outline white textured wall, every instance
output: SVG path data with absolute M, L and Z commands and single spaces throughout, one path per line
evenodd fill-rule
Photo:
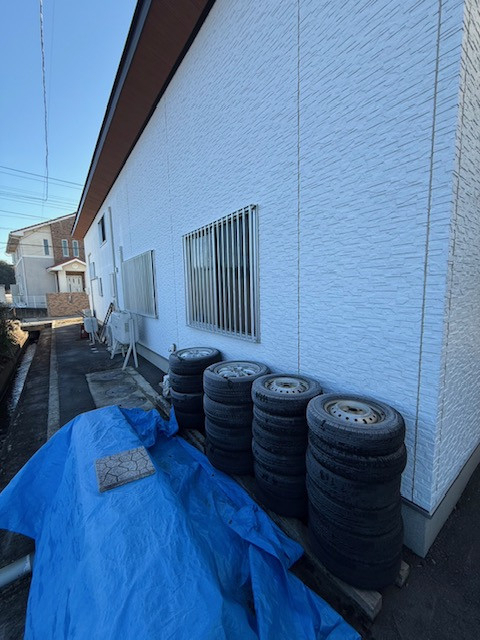
M 434 488 L 434 501 L 440 500 L 480 441 L 480 196 L 480 6 L 475 0 L 467 0 L 465 15 L 465 32 L 461 64 L 460 106 L 456 144 L 456 157 L 454 177 L 455 206 L 453 214 L 449 258 L 448 288 L 446 302 L 445 344 L 442 365 L 442 396 L 439 405 L 437 440 L 437 453 L 434 466 L 435 481 Z
M 301 371 L 318 377 L 327 389 L 358 392 L 379 398 L 398 408 L 406 417 L 409 458 L 402 493 L 427 510 L 434 506 L 432 491 L 450 223 L 462 23 L 462 1 L 450 0 L 439 14 L 439 0 L 386 0 L 334 3 L 323 0 L 264 0 L 217 0 L 205 23 L 128 160 L 85 239 L 86 254 L 92 253 L 104 284 L 104 299 L 94 295 L 97 316 L 102 317 L 110 300 L 111 245 L 98 246 L 97 221 L 111 206 L 116 246 L 122 246 L 125 259 L 154 248 L 158 289 L 158 320 L 140 318 L 140 340 L 165 357 L 172 341 L 180 347 L 203 344 L 219 347 L 227 358 L 255 358 L 278 370 Z M 181 235 L 250 203 L 259 205 L 260 307 L 261 343 L 255 344 L 186 327 Z
M 21 264 L 22 272 L 24 268 L 26 284 L 26 293 L 30 296 L 39 295 L 43 295 L 47 293 L 52 293 L 56 291 L 56 279 L 55 275 L 46 269 L 51 266 L 53 261 L 51 257 L 43 256 L 36 257 L 24 257 Z
M 48 241 L 49 247 L 49 255 L 51 264 L 54 264 L 52 241 L 51 231 L 49 226 L 47 226 L 37 230 L 29 232 L 25 232 L 25 234 L 20 241 L 21 255 L 25 256 L 44 257 L 46 258 L 44 251 L 44 245 L 43 243 L 44 239 Z

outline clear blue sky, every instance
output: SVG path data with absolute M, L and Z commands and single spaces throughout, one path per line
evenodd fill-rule
M 48 119 L 49 174 L 52 178 L 84 184 L 103 117 L 135 8 L 136 0 L 43 0 L 47 111 Z M 44 110 L 40 37 L 40 0 L 7 0 L 0 5 L 0 61 L 1 66 L 0 125 L 0 258 L 10 261 L 4 252 L 9 231 L 76 211 L 82 188 L 51 181 L 48 187 L 48 200 L 44 201 L 46 193 L 45 181 L 3 167 L 45 176 Z

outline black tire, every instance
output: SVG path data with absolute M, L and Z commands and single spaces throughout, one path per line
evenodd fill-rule
M 190 375 L 203 374 L 204 369 L 212 364 L 221 360 L 221 355 L 218 349 L 207 347 L 190 347 L 192 348 L 182 349 L 169 355 L 169 366 L 170 370 L 177 374 L 184 375 Z
M 353 560 L 339 553 L 325 542 L 318 539 L 313 530 L 309 527 L 309 537 L 313 551 L 325 567 L 334 575 L 355 587 L 363 589 L 374 590 L 381 589 L 393 583 L 397 577 L 400 569 L 401 559 L 401 553 L 395 558 L 387 562 L 379 563 L 367 563 L 360 560 Z
M 289 416 L 304 416 L 308 402 L 322 392 L 320 384 L 315 380 L 306 376 L 294 374 L 269 374 L 256 379 L 252 386 L 252 398 L 255 405 L 260 410 L 274 415 Z
M 253 475 L 253 457 L 251 451 L 230 451 L 217 447 L 207 438 L 205 445 L 205 452 L 209 460 L 214 467 L 230 475 Z
M 401 475 L 380 484 L 350 480 L 333 472 L 322 465 L 316 458 L 312 449 L 308 447 L 306 457 L 306 465 L 308 478 L 316 484 L 318 488 L 334 500 L 346 505 L 366 509 L 379 509 L 390 505 L 400 498 L 400 489 Z
M 291 499 L 306 497 L 306 492 L 305 477 L 303 474 L 294 476 L 290 475 L 283 475 L 271 472 L 270 470 L 265 468 L 262 464 L 254 461 L 254 472 L 258 485 L 275 495 Z
M 245 361 L 221 361 L 206 368 L 203 374 L 203 383 L 205 393 L 212 399 L 218 402 L 229 404 L 236 404 L 251 403 L 251 388 L 254 380 L 259 377 L 269 373 L 269 368 L 262 363 Z
M 193 375 L 183 375 L 177 374 L 170 370 L 169 377 L 170 387 L 178 393 L 203 393 L 203 379 L 201 374 Z
M 184 393 L 178 393 L 171 388 L 170 392 L 172 403 L 174 407 L 184 413 L 192 413 L 203 414 L 203 394 L 201 393 L 190 394 Z
M 205 414 L 219 425 L 243 427 L 251 428 L 253 416 L 252 407 L 251 403 L 247 404 L 233 405 L 229 405 L 217 402 L 211 399 L 208 395 L 204 395 L 203 404 Z
M 252 435 L 256 442 L 262 447 L 274 454 L 285 455 L 301 455 L 305 456 L 307 442 L 305 438 L 291 437 L 293 438 L 279 437 L 266 430 L 254 418 L 252 425 Z
M 252 442 L 252 450 L 255 462 L 259 463 L 266 470 L 270 471 L 275 474 L 293 476 L 305 475 L 306 471 L 305 460 L 305 453 L 290 455 L 281 455 L 271 452 L 264 448 L 254 439 Z
M 402 416 L 393 408 L 385 404 L 358 396 L 341 396 L 337 394 L 326 394 L 315 398 L 310 401 L 307 410 L 307 419 L 310 431 L 329 446 L 367 456 L 386 455 L 393 453 L 400 448 L 404 441 L 405 433 L 405 426 Z M 376 422 L 367 422 L 370 418 L 360 411 L 359 406 L 368 406 L 378 418 Z M 345 412 L 340 412 L 336 408 L 340 402 L 345 408 Z M 352 410 L 348 411 L 350 402 Z
M 347 531 L 354 531 L 364 535 L 373 535 L 386 533 L 394 528 L 401 516 L 401 500 L 397 499 L 389 505 L 380 509 L 363 509 L 350 505 L 345 505 L 334 500 L 319 488 L 307 475 L 306 482 L 309 501 L 313 509 L 327 521 L 332 522 L 340 528 Z
M 325 467 L 337 474 L 349 479 L 377 483 L 392 479 L 403 472 L 406 464 L 407 456 L 405 445 L 401 445 L 397 450 L 390 454 L 373 456 L 358 455 L 354 452 L 338 449 L 323 442 L 311 431 L 309 437 L 309 444 L 317 460 Z
M 282 516 L 289 517 L 301 518 L 305 517 L 308 511 L 308 505 L 306 497 L 304 494 L 292 498 L 287 496 L 281 496 L 276 493 L 272 493 L 268 485 L 263 483 L 257 477 L 257 492 L 262 506 Z
M 319 541 L 334 549 L 340 554 L 354 560 L 358 560 L 371 564 L 382 562 L 388 563 L 400 555 L 403 544 L 403 523 L 401 517 L 395 521 L 393 529 L 387 532 L 370 535 L 362 534 L 356 531 L 350 531 L 340 528 L 334 523 L 326 519 L 314 509 L 310 502 L 309 515 L 309 523 Z
M 189 413 L 185 413 L 175 409 L 175 416 L 180 430 L 189 429 L 194 429 L 204 433 L 205 429 L 205 424 L 204 426 L 205 419 L 203 414 Z
M 226 427 L 213 421 L 209 418 L 205 419 L 205 431 L 209 441 L 215 446 L 230 451 L 241 451 L 250 450 L 252 443 L 252 435 L 251 428 Z
M 307 443 L 308 426 L 305 415 L 295 416 L 286 416 L 276 415 L 263 411 L 254 405 L 253 410 L 254 418 L 262 429 L 276 437 L 283 439 L 287 438 L 290 439 L 297 438 Z

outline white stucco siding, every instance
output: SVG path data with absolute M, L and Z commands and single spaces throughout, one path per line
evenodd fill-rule
M 439 2 L 413 2 L 337 3 L 302 0 L 300 51 L 300 246 L 300 370 L 316 373 L 331 389 L 367 394 L 392 404 L 406 417 L 409 463 L 403 477 L 403 495 L 430 510 L 440 364 L 449 227 L 452 208 L 452 180 L 462 19 L 462 3 L 452 3 L 439 21 Z
M 158 319 L 140 318 L 140 341 L 164 357 L 173 341 L 180 347 L 203 344 L 219 347 L 226 358 L 249 358 L 263 361 L 276 370 L 301 371 L 319 378 L 327 389 L 355 392 L 379 398 L 398 408 L 406 417 L 409 458 L 402 491 L 405 496 L 429 511 L 435 504 L 432 493 L 452 190 L 463 4 L 452 0 L 440 15 L 438 1 L 406 2 L 394 0 L 371 3 L 290 2 L 242 0 L 217 1 L 125 165 L 85 239 L 86 254 L 91 253 L 103 282 L 104 298 L 94 297 L 97 316 L 102 318 L 110 301 L 111 247 L 98 247 L 97 219 L 112 207 L 116 247 L 122 246 L 125 259 L 151 249 L 155 251 Z M 186 327 L 182 235 L 251 203 L 259 206 L 260 342 L 256 344 Z
M 108 208 L 105 205 L 97 215 L 84 240 L 86 261 L 85 280 L 85 288 L 90 297 L 90 303 L 98 319 L 103 320 L 114 295 L 111 276 L 114 272 L 112 250 L 112 243 L 116 248 L 116 255 L 120 255 L 119 247 L 123 245 L 120 241 L 117 245 L 117 238 L 114 230 L 114 244 L 112 240 L 112 235 Z M 105 216 L 105 225 L 106 241 L 102 244 L 99 237 L 98 222 L 102 216 Z M 91 262 L 95 262 L 95 279 L 91 267 Z
M 52 264 L 52 259 L 47 257 L 37 256 L 35 257 L 24 257 L 22 261 L 22 269 L 24 269 L 24 275 L 26 287 L 25 294 L 29 296 L 42 296 L 48 293 L 52 293 L 56 291 L 56 282 L 55 275 L 46 269 Z
M 460 102 L 456 147 L 456 162 L 454 176 L 455 203 L 450 243 L 448 288 L 446 306 L 445 342 L 442 365 L 442 395 L 439 407 L 437 439 L 437 452 L 434 469 L 435 473 L 434 499 L 440 501 L 480 441 L 480 264 L 480 20 L 480 6 L 473 0 L 467 0 L 465 15 L 465 31 L 461 67 Z
M 48 226 L 29 232 L 25 232 L 25 234 L 20 241 L 21 255 L 25 256 L 46 258 L 44 243 L 44 239 L 48 242 L 50 262 L 52 265 L 54 261 L 53 256 L 52 238 L 50 228 L 51 227 Z
M 297 196 L 297 99 L 296 6 L 288 2 L 282 11 L 274 0 L 258 5 L 248 2 L 216 3 L 200 32 L 121 173 L 101 212 L 111 205 L 115 223 L 116 244 L 123 246 L 125 260 L 149 249 L 155 250 L 159 321 L 140 318 L 140 339 L 150 348 L 165 356 L 172 341 L 179 346 L 201 344 L 216 346 L 228 357 L 250 357 L 287 370 L 297 369 L 297 245 L 296 234 Z M 256 344 L 186 327 L 182 235 L 249 204 L 259 204 L 259 243 L 261 342 Z M 97 217 L 85 239 L 87 255 L 95 245 Z

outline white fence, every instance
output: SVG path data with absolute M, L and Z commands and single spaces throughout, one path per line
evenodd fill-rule
M 30 296 L 26 295 L 13 295 L 12 299 L 13 307 L 18 308 L 31 308 L 36 309 L 43 308 L 47 308 L 47 304 L 46 295 L 34 295 Z

